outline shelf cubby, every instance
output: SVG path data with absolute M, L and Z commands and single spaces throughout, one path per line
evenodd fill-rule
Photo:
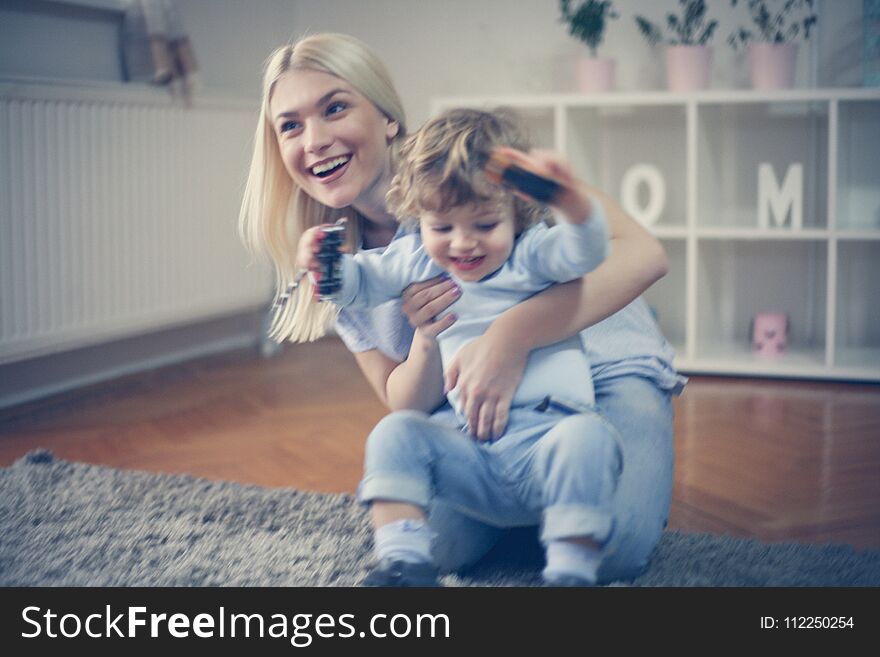
M 837 190 L 837 226 L 839 230 L 872 230 L 880 233 L 880 101 L 856 100 L 839 103 L 839 126 Z
M 803 195 L 802 228 L 827 228 L 828 132 L 828 103 L 799 102 L 777 103 L 761 102 L 721 103 L 701 104 L 697 126 L 698 226 L 758 229 L 759 169 L 762 164 L 771 164 L 777 186 L 782 187 L 792 165 L 802 164 L 802 183 Z M 791 230 L 790 216 L 786 224 L 776 230 Z
M 619 199 L 624 197 L 622 186 L 626 177 L 631 181 L 633 198 L 638 208 L 646 209 L 655 201 L 661 210 L 653 226 L 662 227 L 686 226 L 686 109 L 684 105 L 611 106 L 574 107 L 567 109 L 566 120 L 565 151 L 579 175 Z M 653 198 L 645 176 L 635 167 L 650 167 L 658 172 L 664 192 L 663 201 L 660 205 L 661 198 Z
M 554 110 L 552 106 L 537 106 L 525 108 L 515 108 L 517 115 L 523 119 L 531 142 L 536 148 L 547 149 L 555 149 L 556 145 L 555 123 Z
M 824 366 L 825 360 L 827 243 L 820 241 L 780 241 L 768 242 L 746 241 L 713 241 L 699 244 L 697 273 L 697 298 L 698 328 L 696 350 L 697 359 L 720 361 L 736 358 L 758 367 L 784 366 L 788 363 Z M 781 356 L 771 359 L 756 357 L 751 354 L 751 324 L 755 315 L 764 312 L 777 312 L 787 314 L 790 320 L 787 352 Z
M 854 241 L 839 241 L 838 247 L 834 365 L 847 370 L 874 371 L 880 368 L 880 283 L 880 240 L 866 242 Z

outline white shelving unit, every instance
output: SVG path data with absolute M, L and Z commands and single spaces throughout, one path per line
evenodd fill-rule
M 880 88 L 766 91 L 738 90 L 673 94 L 666 92 L 488 97 L 444 97 L 433 100 L 432 114 L 451 107 L 511 107 L 524 116 L 536 145 L 564 152 L 582 177 L 619 199 L 625 173 L 644 163 L 659 171 L 666 186 L 662 213 L 649 227 L 664 244 L 670 260 L 670 272 L 644 295 L 677 353 L 676 365 L 683 372 L 880 381 Z M 782 225 L 759 226 L 759 166 L 769 163 L 780 188 L 792 164 L 802 166 L 802 226 L 793 228 L 790 215 Z M 749 331 L 756 312 L 787 312 L 791 327 L 786 354 L 775 358 L 758 358 L 751 353 Z M 639 203 L 650 203 L 648 188 L 639 187 Z

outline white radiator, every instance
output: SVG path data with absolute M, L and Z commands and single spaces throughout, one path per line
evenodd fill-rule
M 191 107 L 156 90 L 128 90 L 0 83 L 0 364 L 252 308 L 268 302 L 272 286 L 267 268 L 251 262 L 236 234 L 237 215 L 250 152 L 257 107 L 237 101 L 196 101 Z

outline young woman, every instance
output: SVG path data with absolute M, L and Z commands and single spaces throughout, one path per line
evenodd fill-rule
M 672 369 L 672 353 L 639 295 L 666 272 L 666 258 L 660 243 L 628 217 L 611 198 L 591 189 L 606 209 L 610 239 L 609 257 L 583 279 L 550 288 L 502 314 L 485 333 L 462 349 L 446 374 L 445 388 L 457 387 L 464 412 L 477 440 L 503 434 L 511 401 L 531 350 L 580 334 L 592 368 L 597 408 L 619 437 L 624 465 L 613 504 L 615 523 L 604 545 L 599 582 L 633 576 L 643 569 L 664 527 L 671 499 L 673 459 L 671 396 L 684 382 Z M 407 130 L 402 105 L 382 62 L 360 41 L 342 34 L 317 34 L 276 50 L 267 62 L 253 156 L 240 217 L 243 239 L 252 249 L 267 251 L 275 266 L 279 290 L 296 277 L 296 244 L 305 229 L 347 216 L 349 249 L 385 248 L 400 228 L 384 204 L 394 171 L 397 149 Z M 402 300 L 365 311 L 336 311 L 331 304 L 318 304 L 306 280 L 272 327 L 275 336 L 299 341 L 320 338 L 332 321 L 379 398 L 391 409 L 435 410 L 443 401 L 444 385 L 436 336 L 455 320 L 449 313 L 435 320 L 456 299 L 454 284 L 437 279 L 409 287 Z M 496 543 L 502 531 L 437 504 L 430 509 L 429 522 L 440 536 L 468 536 L 467 540 L 433 544 L 434 561 L 444 569 L 457 570 L 474 562 Z

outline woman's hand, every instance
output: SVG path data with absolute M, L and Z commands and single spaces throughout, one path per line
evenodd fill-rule
M 472 434 L 479 440 L 489 440 L 499 438 L 505 431 L 508 421 L 509 409 L 515 392 L 522 378 L 529 352 L 514 345 L 506 344 L 492 337 L 488 332 L 462 347 L 445 373 L 445 388 L 447 392 L 458 386 L 461 404 Z
M 402 312 L 408 319 L 411 325 L 424 336 L 433 339 L 456 321 L 457 317 L 454 313 L 449 313 L 438 320 L 437 316 L 452 305 L 460 296 L 461 290 L 452 280 L 445 276 L 441 275 L 420 283 L 413 283 L 405 289 L 402 295 Z

